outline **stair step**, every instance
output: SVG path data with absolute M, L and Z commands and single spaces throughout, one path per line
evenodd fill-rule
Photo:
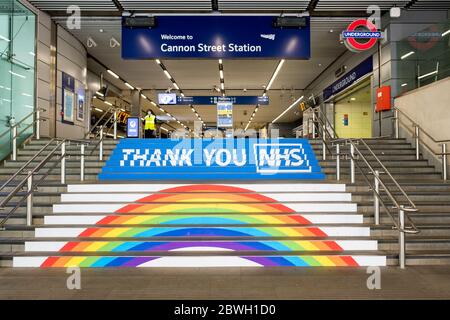
M 190 240 L 188 241 L 171 241 L 167 242 L 155 241 L 72 241 L 68 242 L 54 241 L 43 241 L 25 242 L 25 252 L 32 252 L 102 252 L 149 252 L 181 250 L 187 248 L 191 251 L 217 251 L 221 250 L 244 251 L 294 251 L 298 252 L 303 251 L 373 251 L 378 249 L 377 241 L 371 240 L 341 240 L 337 241 L 325 240 L 301 240 L 269 241 L 252 241 L 248 240 L 244 241 L 196 241 Z
M 36 237 L 45 237 L 49 238 L 60 237 L 78 237 L 82 238 L 97 237 L 137 238 L 144 237 L 184 237 L 188 236 L 193 238 L 200 237 L 227 237 L 231 236 L 248 237 L 265 237 L 286 236 L 284 237 L 344 236 L 352 237 L 357 236 L 370 236 L 370 230 L 368 227 L 354 226 L 329 226 L 287 227 L 283 226 L 269 227 L 251 227 L 245 226 L 223 227 L 194 227 L 192 226 L 182 227 L 161 226 L 151 228 L 141 227 L 94 227 L 90 226 L 80 227 L 39 227 L 35 229 L 35 233 Z
M 363 222 L 363 216 L 354 214 L 348 215 L 337 214 L 333 215 L 306 214 L 298 215 L 258 215 L 254 214 L 250 215 L 235 214 L 231 215 L 222 214 L 218 215 L 183 215 L 165 214 L 163 215 L 132 215 L 88 216 L 45 216 L 44 221 L 45 225 L 124 225 L 128 226 L 133 225 L 151 226 L 164 225 L 266 225 L 290 225 L 329 224 L 357 224 Z
M 53 256 L 13 257 L 13 267 L 66 267 L 70 266 L 89 267 L 200 267 L 239 267 L 282 266 L 315 267 L 322 266 L 333 267 L 379 266 L 386 266 L 386 256 L 370 255 L 353 256 L 341 255 L 302 255 L 266 256 L 262 255 L 240 256 L 152 256 L 85 256 L 65 256 L 63 257 Z
M 163 213 L 170 212 L 174 213 L 181 212 L 200 213 L 204 212 L 231 213 L 238 211 L 242 213 L 273 212 L 346 212 L 356 212 L 357 208 L 356 204 L 352 203 L 324 202 L 314 202 L 264 203 L 225 203 L 176 203 L 178 204 L 162 203 L 137 204 L 129 203 L 108 203 L 100 204 L 96 203 L 88 204 L 83 203 L 75 204 L 54 204 L 53 209 L 54 213 L 73 213 L 80 212 L 103 213 L 119 212 L 126 213 L 144 213 L 148 212 L 157 213 Z

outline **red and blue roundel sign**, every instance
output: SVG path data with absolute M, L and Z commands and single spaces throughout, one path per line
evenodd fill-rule
M 368 50 L 376 44 L 377 40 L 382 38 L 382 32 L 378 31 L 377 27 L 367 19 L 359 19 L 352 22 L 346 30 L 342 32 L 342 38 L 346 47 L 350 50 L 354 52 L 359 52 Z M 360 30 L 365 29 L 367 30 Z

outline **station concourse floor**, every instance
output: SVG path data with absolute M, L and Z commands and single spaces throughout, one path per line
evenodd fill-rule
M 299 299 L 450 299 L 450 268 L 446 266 L 410 266 L 403 270 L 396 267 L 381 268 L 381 290 L 368 290 L 366 284 L 368 276 L 366 268 L 294 268 L 288 267 L 266 268 L 183 268 L 103 269 L 81 269 L 81 290 L 69 290 L 66 286 L 68 275 L 65 269 L 36 269 L 0 268 L 0 299 L 168 299 L 192 299 L 237 300 L 246 299 L 271 300 L 284 299 L 288 300 Z

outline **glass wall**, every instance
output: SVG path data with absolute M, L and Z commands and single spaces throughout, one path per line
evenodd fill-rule
M 26 128 L 33 122 L 33 116 L 25 118 L 34 111 L 35 105 L 35 77 L 36 67 L 35 63 L 36 49 L 36 15 L 16 0 L 0 0 L 0 136 L 0 159 L 4 159 L 11 151 L 12 139 L 12 132 L 4 133 L 8 131 L 12 123 L 17 123 L 25 119 L 18 128 L 19 137 L 18 144 L 22 143 L 26 139 L 33 133 L 33 126 Z
M 396 65 L 397 70 L 395 70 L 399 78 L 398 91 L 401 94 L 406 92 L 442 79 L 450 76 L 450 20 L 447 23 L 435 24 L 427 26 L 423 26 L 418 30 L 411 30 L 405 38 L 395 43 L 396 56 L 393 58 L 399 61 Z M 412 28 L 411 26 L 406 25 L 403 29 Z

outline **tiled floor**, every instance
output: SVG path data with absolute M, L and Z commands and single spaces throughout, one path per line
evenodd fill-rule
M 441 267 L 409 267 L 405 270 L 394 268 L 383 268 L 381 272 L 381 290 L 368 290 L 366 284 L 368 276 L 365 268 L 358 269 L 290 268 L 266 268 L 160 269 L 81 269 L 81 290 L 68 290 L 66 286 L 67 274 L 65 269 L 22 269 L 0 268 L 0 299 L 395 299 L 450 299 L 450 269 L 447 265 Z

